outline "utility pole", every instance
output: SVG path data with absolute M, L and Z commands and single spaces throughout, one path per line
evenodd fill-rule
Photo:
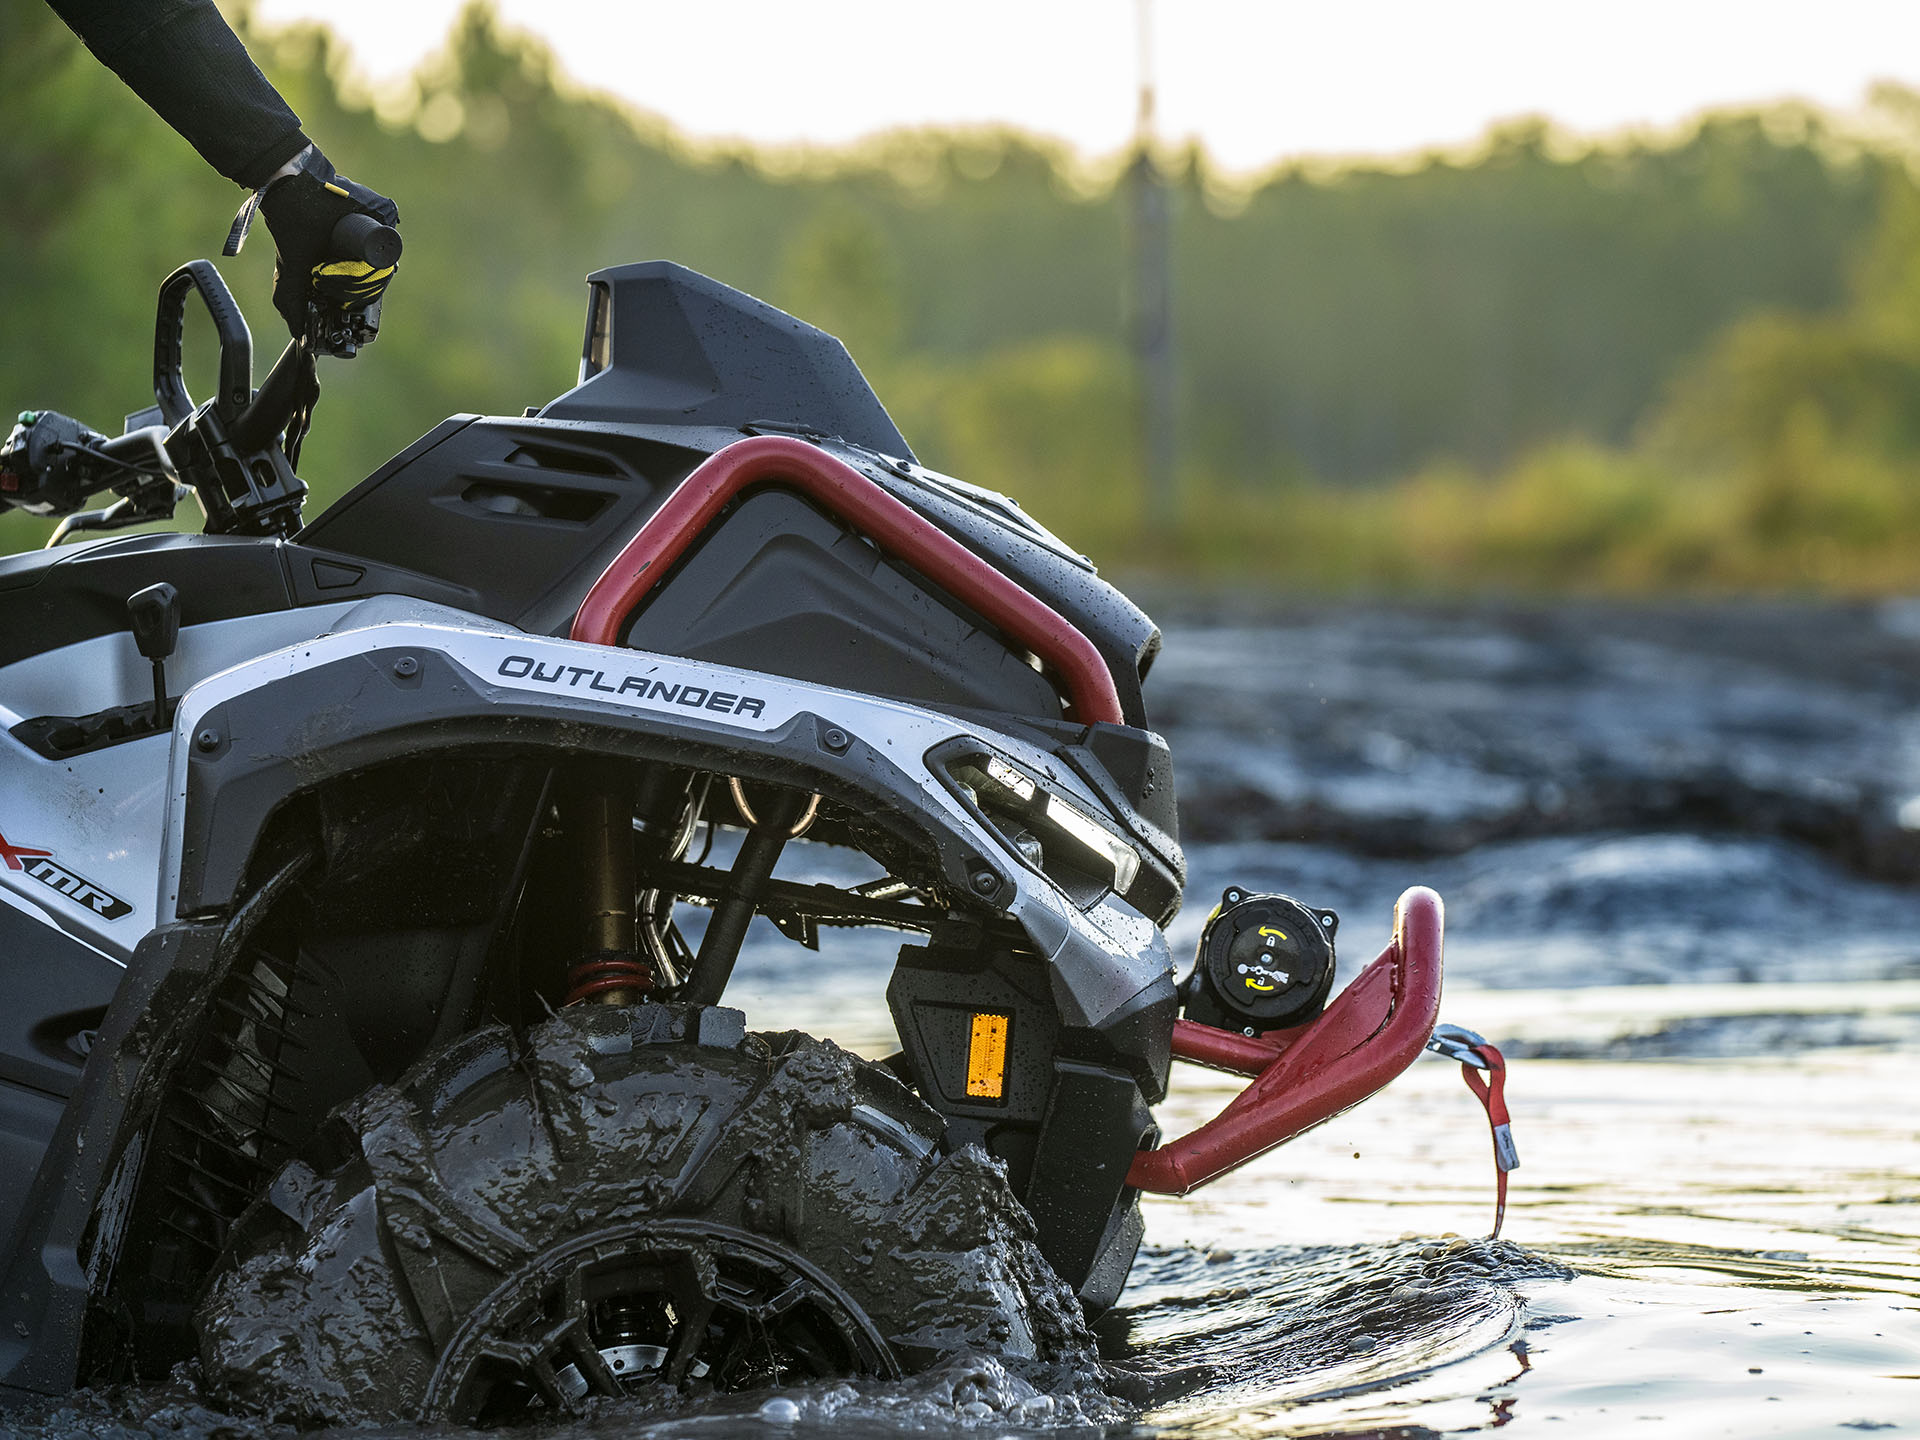
M 1172 331 L 1171 212 L 1169 190 L 1155 160 L 1155 95 L 1153 61 L 1152 0 L 1136 0 L 1139 83 L 1134 155 L 1129 174 L 1132 221 L 1133 279 L 1131 312 L 1139 403 L 1140 437 L 1146 485 L 1146 520 L 1153 534 L 1170 535 L 1179 518 L 1176 466 L 1176 381 Z

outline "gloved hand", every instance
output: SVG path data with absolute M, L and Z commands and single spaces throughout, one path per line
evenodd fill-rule
M 310 300 L 317 300 L 327 311 L 364 310 L 380 299 L 396 267 L 375 268 L 358 259 L 346 259 L 330 254 L 330 240 L 335 224 L 345 216 L 364 212 L 386 225 L 398 227 L 399 212 L 393 201 L 338 174 L 315 145 L 298 157 L 293 172 L 273 179 L 260 194 L 259 205 L 276 245 L 273 302 L 296 339 L 308 333 Z

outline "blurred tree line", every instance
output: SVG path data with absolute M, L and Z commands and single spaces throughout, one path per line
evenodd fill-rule
M 1098 558 L 1178 572 L 1214 571 L 1311 586 L 1888 586 L 1920 582 L 1920 211 L 1902 135 L 1920 133 L 1912 96 L 1882 95 L 1888 138 L 1868 145 L 1804 108 L 1709 115 L 1680 136 L 1579 143 L 1534 120 L 1496 128 L 1474 153 L 1338 168 L 1293 165 L 1244 184 L 1212 173 L 1198 152 L 1161 157 L 1177 188 L 1174 248 L 1185 511 L 1177 533 L 1143 536 L 1133 381 L 1124 342 L 1127 240 L 1117 161 L 1105 172 L 1017 133 L 899 133 L 841 152 L 753 153 L 694 148 L 654 121 L 569 85 L 547 52 L 476 5 L 403 92 L 368 94 L 324 29 L 260 32 L 236 16 L 258 58 L 338 166 L 399 200 L 408 248 L 377 346 L 352 364 L 332 363 L 303 468 L 322 505 L 449 412 L 517 413 L 568 388 L 577 363 L 587 270 L 639 258 L 671 257 L 790 309 L 843 337 L 926 462 L 1011 493 Z M 216 253 L 239 195 L 97 65 L 43 5 L 0 7 L 0 390 L 12 407 L 53 405 L 107 429 L 147 400 L 154 287 L 183 258 Z M 263 227 L 244 255 L 221 266 L 255 320 L 259 370 L 283 342 L 266 297 L 272 249 Z M 0 549 L 40 543 L 46 523 L 0 518 Z

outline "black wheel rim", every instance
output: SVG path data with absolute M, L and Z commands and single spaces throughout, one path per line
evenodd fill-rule
M 901 1372 L 892 1352 L 863 1311 L 833 1280 L 804 1258 L 764 1237 L 713 1225 L 665 1220 L 595 1230 L 553 1247 L 519 1269 L 470 1314 L 443 1349 L 420 1418 L 485 1424 L 530 1414 L 575 1412 L 592 1396 L 619 1398 L 653 1386 L 700 1386 L 729 1391 L 854 1374 L 896 1376 Z

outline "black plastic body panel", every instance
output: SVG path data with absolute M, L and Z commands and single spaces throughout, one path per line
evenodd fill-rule
M 1112 779 L 1120 796 L 1170 843 L 1177 843 L 1178 820 L 1173 767 L 1169 746 L 1161 736 L 1141 730 L 1096 723 L 1087 730 L 1083 754 L 1095 764 L 1084 764 L 1078 751 L 1069 751 L 1069 759 L 1099 788 L 1096 768 Z
M 769 487 L 749 494 L 722 519 L 639 612 L 625 639 L 630 646 L 923 703 L 1042 714 L 1059 711 L 1052 685 L 980 623 L 883 558 L 877 550 L 792 492 Z
M 396 566 L 407 566 L 471 591 L 477 612 L 540 633 L 564 633 L 590 586 L 679 481 L 706 456 L 717 437 L 699 430 L 676 435 L 690 444 L 665 443 L 643 427 L 627 425 L 576 426 L 515 419 L 474 419 L 441 427 L 346 495 L 299 533 L 300 543 Z
M 13 1235 L 31 1180 L 39 1168 L 65 1102 L 78 1084 L 88 1044 L 125 973 L 117 963 L 11 905 L 0 903 L 0 964 L 4 969 L 8 1003 L 0 1024 L 0 1168 L 0 1241 Z
M 1123 1283 L 1141 1234 L 1135 1193 L 1125 1183 L 1133 1155 L 1157 1133 L 1146 1102 L 1132 1076 L 1108 1068 L 1062 1059 L 1055 1063 L 1054 1083 L 1024 1201 L 1033 1216 L 1049 1262 L 1072 1281 L 1091 1311 L 1105 1310 L 1119 1298 L 1114 1275 Z M 1124 1256 L 1110 1254 L 1117 1234 L 1126 1248 Z
M 1034 1216 L 1041 1251 L 1092 1311 L 1105 1310 L 1117 1299 L 1142 1234 L 1136 1194 L 1124 1184 L 1131 1157 L 1154 1132 L 1148 1101 L 1164 1097 L 1176 994 L 1170 981 L 1151 987 L 1100 1031 L 1064 1027 L 1049 990 L 1045 968 L 1033 959 L 968 942 L 962 926 L 923 947 L 902 947 L 887 998 L 910 1072 L 925 1100 L 947 1120 L 946 1148 L 978 1144 L 1007 1165 L 1010 1182 Z M 968 1093 L 972 1018 L 980 1013 L 1006 1017 L 1003 1094 L 982 1099 Z
M 290 608 L 292 600 L 275 543 L 253 538 L 147 534 L 0 557 L 0 666 L 97 636 L 128 631 L 127 597 L 161 580 L 175 585 L 180 595 L 182 625 L 191 625 Z
M 0 668 L 41 653 L 105 635 L 128 633 L 127 597 L 162 580 L 179 591 L 183 626 L 386 594 L 397 594 L 464 608 L 474 605 L 475 591 L 395 565 L 265 538 L 155 533 L 0 557 Z
M 126 1143 L 159 1098 L 153 1087 L 140 1084 L 149 1062 L 170 1053 L 200 1020 L 220 961 L 221 925 L 165 927 L 150 933 L 138 947 L 105 1018 L 76 1094 L 62 1111 L 44 1162 L 25 1193 L 0 1292 L 0 1385 L 28 1393 L 59 1394 L 74 1386 L 89 1295 L 90 1255 L 113 1238 L 102 1233 L 124 1223 L 124 1205 L 116 1211 L 115 1198 L 130 1196 L 140 1160 Z
M 889 1007 L 923 1097 L 949 1120 L 949 1148 L 976 1142 L 1006 1162 L 1016 1189 L 1024 1184 L 1031 1161 L 1032 1140 L 1045 1113 L 1060 1025 L 1042 962 L 999 950 L 938 943 L 903 947 L 887 991 Z M 1005 1068 L 998 1097 L 970 1098 L 967 1087 L 972 1015 L 984 1012 L 1006 1016 Z M 1011 1131 L 1028 1131 L 1024 1144 L 1013 1143 Z
M 97 1022 L 98 1012 L 110 1002 L 125 972 L 120 965 L 49 924 L 44 924 L 10 904 L 0 904 L 0 975 L 4 975 L 7 1003 L 0 1020 L 0 1079 L 64 1098 L 76 1085 L 85 1052 L 68 1045 L 68 1038 Z
M 826 444 L 822 447 L 847 462 L 907 506 L 922 514 L 1048 605 L 1084 634 L 1108 663 L 1127 725 L 1147 728 L 1141 683 L 1160 646 L 1160 632 L 1148 617 L 1083 561 L 1062 553 L 942 486 L 935 475 L 853 447 Z
M 583 382 L 544 407 L 543 418 L 713 426 L 737 429 L 759 422 L 793 425 L 836 436 L 887 454 L 911 458 L 905 441 L 840 340 L 766 303 L 671 261 L 652 261 L 609 268 L 589 275 L 594 307 L 606 303 L 604 355 L 596 361 L 591 308 Z
M 0 1187 L 0 1241 L 9 1245 L 23 1213 L 31 1179 L 38 1171 L 63 1113 L 64 1101 L 41 1091 L 0 1081 L 0 1164 L 7 1179 Z

